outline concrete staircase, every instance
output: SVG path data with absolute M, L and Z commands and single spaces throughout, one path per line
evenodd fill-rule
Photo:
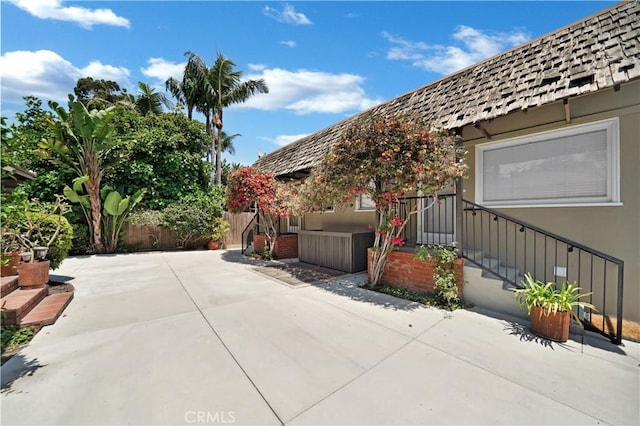
M 464 296 L 465 300 L 477 306 L 498 312 L 506 313 L 517 317 L 528 318 L 526 310 L 522 310 L 514 296 L 514 291 L 516 287 L 499 277 L 496 273 L 509 277 L 514 277 L 514 281 L 518 283 L 524 278 L 519 270 L 502 264 L 498 259 L 486 257 L 483 253 L 471 251 L 466 255 L 483 266 L 476 265 L 465 258 L 463 276 L 466 283 L 464 287 Z
M 53 324 L 60 316 L 66 307 L 73 298 L 73 293 L 62 293 L 50 295 L 48 286 L 32 289 L 20 289 L 18 286 L 18 276 L 1 277 L 0 296 L 1 296 L 0 303 L 4 309 L 4 315 L 3 324 L 7 325 L 28 326 L 40 327 Z

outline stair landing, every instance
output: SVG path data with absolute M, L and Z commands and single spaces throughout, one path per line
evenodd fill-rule
M 48 288 L 46 287 L 35 289 L 17 289 L 2 298 L 2 304 L 5 310 L 4 324 L 13 325 L 18 325 L 21 319 L 26 315 L 48 295 Z
M 71 292 L 67 293 L 59 293 L 48 296 L 41 301 L 37 306 L 26 315 L 22 319 L 19 323 L 20 326 L 44 326 L 54 324 L 71 300 L 73 299 L 74 293 Z
M 39 327 L 53 324 L 60 316 L 66 307 L 74 297 L 73 292 L 65 293 L 60 293 L 49 295 L 49 287 L 45 286 L 41 288 L 31 289 L 22 289 L 17 287 L 17 277 L 2 277 L 2 297 L 0 302 L 4 309 L 4 317 L 2 322 L 7 325 L 28 326 L 34 326 Z
M 12 276 L 2 276 L 1 278 L 0 293 L 0 297 L 4 297 L 10 293 L 18 288 L 18 278 L 17 274 Z

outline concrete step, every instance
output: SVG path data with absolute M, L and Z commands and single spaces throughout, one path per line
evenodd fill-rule
M 55 323 L 56 321 L 73 298 L 74 294 L 70 292 L 68 293 L 60 293 L 51 295 L 46 297 L 25 316 L 22 319 L 19 323 L 20 326 L 46 326 Z
M 495 311 L 505 313 L 523 318 L 528 318 L 526 311 L 521 310 L 517 300 L 515 299 L 513 291 L 505 291 L 504 287 L 504 283 L 502 279 L 495 279 L 483 276 L 483 271 L 478 268 L 469 267 L 465 264 L 463 274 L 465 284 L 463 292 L 465 301 L 472 303 L 476 306 Z
M 0 302 L 3 306 L 5 310 L 5 317 L 3 323 L 9 325 L 18 325 L 25 316 L 48 295 L 48 287 L 46 286 L 41 288 L 24 290 L 20 289 L 15 290 L 2 298 Z
M 18 278 L 17 274 L 12 276 L 5 276 L 1 277 L 0 292 L 0 297 L 4 297 L 18 288 Z
M 513 279 L 517 280 L 520 273 L 518 269 L 501 265 L 497 266 L 498 267 L 491 268 L 491 271 L 483 270 L 483 276 L 494 279 L 503 280 L 498 274 L 509 279 Z M 518 280 L 514 282 L 519 282 Z

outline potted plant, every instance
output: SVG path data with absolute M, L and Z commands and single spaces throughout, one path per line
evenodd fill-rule
M 206 237 L 210 239 L 208 243 L 208 248 L 211 250 L 217 250 L 227 237 L 230 231 L 230 226 L 229 222 L 225 220 L 220 217 L 214 217 L 211 222 L 210 231 L 208 236 Z
M 519 301 L 521 307 L 526 308 L 531 318 L 530 328 L 533 333 L 541 337 L 560 342 L 564 342 L 568 340 L 570 321 L 572 317 L 580 324 L 582 324 L 572 308 L 579 306 L 595 310 L 595 305 L 579 300 L 589 296 L 593 293 L 580 293 L 576 282 L 569 283 L 565 281 L 559 288 L 554 282 L 543 283 L 533 279 L 532 275 L 528 273 L 522 283 L 525 287 L 515 291 L 515 296 Z
M 64 216 L 70 209 L 68 205 L 62 201 L 62 197 L 58 196 L 53 204 L 42 203 L 38 200 L 33 200 L 26 205 L 24 214 L 19 216 L 13 221 L 10 233 L 21 243 L 23 262 L 18 265 L 18 284 L 22 287 L 40 287 L 46 285 L 49 279 L 49 271 L 51 267 L 56 268 L 66 256 L 71 245 L 73 229 Z
M 2 233 L 2 248 L 1 259 L 0 276 L 9 276 L 17 274 L 17 268 L 20 262 L 20 245 L 15 235 L 3 228 Z

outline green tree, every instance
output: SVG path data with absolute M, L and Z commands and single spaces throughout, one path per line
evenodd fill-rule
M 126 89 L 122 89 L 118 83 L 112 80 L 94 79 L 91 77 L 83 77 L 78 80 L 74 89 L 74 93 L 78 101 L 85 105 L 89 109 L 103 109 L 113 105 L 122 100 L 126 97 Z
M 222 152 L 227 152 L 234 156 L 235 152 L 235 148 L 232 142 L 238 137 L 242 135 L 238 134 L 230 135 L 223 131 L 221 138 Z M 206 156 L 208 162 L 213 158 L 213 154 L 210 145 L 207 149 L 207 154 Z M 225 171 L 224 166 L 224 159 L 222 160 L 223 174 L 223 181 L 224 179 L 224 173 Z
M 346 129 L 333 145 L 321 163 L 314 170 L 311 177 L 306 180 L 301 191 L 301 197 L 309 207 L 350 203 L 359 195 L 366 194 L 375 202 L 377 217 L 370 273 L 372 284 L 378 285 L 388 253 L 403 244 L 402 232 L 412 215 L 418 214 L 418 207 L 410 211 L 402 218 L 396 214 L 396 205 L 404 194 L 419 191 L 425 196 L 437 199 L 437 194 L 466 173 L 466 166 L 461 159 L 464 153 L 453 135 L 444 131 L 432 128 L 420 118 L 400 117 L 377 117 L 370 114 L 364 114 Z
M 268 87 L 263 79 L 253 80 L 242 80 L 243 71 L 234 71 L 235 63 L 218 52 L 213 66 L 208 68 L 203 60 L 194 53 L 190 52 L 187 66 L 198 76 L 199 96 L 197 105 L 205 115 L 207 129 L 209 129 L 211 118 L 217 131 L 215 138 L 212 138 L 212 151 L 216 151 L 215 177 L 212 170 L 212 181 L 220 186 L 222 177 L 222 168 L 221 164 L 223 117 L 224 109 L 233 104 L 244 102 L 257 93 L 268 93 Z
M 142 82 L 138 82 L 139 92 L 134 98 L 137 109 L 143 116 L 150 112 L 156 114 L 161 113 L 163 105 L 170 110 L 173 107 L 172 102 L 168 99 L 164 93 L 157 92 L 156 89 L 147 83 Z
M 116 158 L 108 161 L 112 166 L 105 178 L 105 182 L 125 194 L 132 194 L 142 188 L 147 190 L 145 198 L 141 202 L 142 207 L 155 209 L 161 209 L 190 193 L 206 189 L 209 184 L 209 175 L 210 167 L 204 159 L 208 145 L 208 138 L 202 123 L 197 121 L 190 121 L 182 114 L 169 113 L 141 115 L 133 111 L 121 110 L 113 120 L 116 133 L 124 139 L 117 152 L 111 152 Z
M 186 106 L 188 119 L 192 120 L 193 111 L 199 103 L 200 97 L 199 91 L 200 87 L 198 79 L 198 73 L 195 68 L 199 65 L 194 61 L 188 61 L 183 72 L 182 80 L 178 80 L 172 77 L 166 80 L 165 84 L 166 90 L 174 96 L 178 102 Z M 191 57 L 191 52 L 186 52 L 184 56 Z
M 7 165 L 18 166 L 28 170 L 34 170 L 43 165 L 41 158 L 33 153 L 38 147 L 39 142 L 43 139 L 53 135 L 48 123 L 52 116 L 51 112 L 42 109 L 42 100 L 33 96 L 24 96 L 26 107 L 25 112 L 17 112 L 15 115 L 16 122 L 10 126 L 3 122 L 2 129 L 2 160 L 3 166 Z
M 105 172 L 105 157 L 115 146 L 117 142 L 112 121 L 115 112 L 112 107 L 100 111 L 96 110 L 88 111 L 83 103 L 75 100 L 73 96 L 69 95 L 68 110 L 51 100 L 48 105 L 58 116 L 49 123 L 56 136 L 41 143 L 42 150 L 50 155 L 50 159 L 57 164 L 71 168 L 80 176 L 86 176 L 87 180 L 83 183 L 90 202 L 90 219 L 88 224 L 90 233 L 90 242 L 98 252 L 104 252 L 102 233 L 102 203 L 100 195 L 101 185 Z

